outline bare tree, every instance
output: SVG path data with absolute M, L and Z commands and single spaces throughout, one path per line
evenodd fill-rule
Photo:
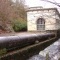
M 12 23 L 13 23 L 15 19 L 21 18 L 25 18 L 25 14 L 26 14 L 24 7 L 24 5 L 20 0 L 20 2 L 17 0 L 16 0 L 15 4 L 14 2 L 11 1 L 13 0 L 0 0 L 0 27 L 4 28 L 2 29 L 8 31 L 13 31 L 12 27 Z
M 11 2 L 12 4 L 11 0 L 0 0 L 0 25 L 1 23 L 0 27 L 1 25 L 4 30 L 9 30 L 11 28 L 9 27 L 11 22 L 12 11 Z
M 40 0 L 43 1 L 48 2 L 58 6 L 59 7 L 60 7 L 60 3 L 54 2 L 47 0 Z

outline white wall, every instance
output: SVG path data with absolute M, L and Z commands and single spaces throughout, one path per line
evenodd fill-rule
M 45 19 L 45 30 L 56 30 L 60 28 L 60 26 L 59 25 L 60 23 L 59 23 L 60 21 L 59 19 L 59 22 L 57 23 L 56 19 L 57 18 L 55 17 L 60 18 L 56 16 L 58 15 L 55 15 L 55 12 L 57 11 L 53 10 L 48 10 L 50 11 L 46 10 L 44 11 L 31 11 L 27 12 L 27 23 L 28 29 L 27 27 L 28 31 L 37 31 L 37 23 L 36 22 L 39 17 L 41 17 Z

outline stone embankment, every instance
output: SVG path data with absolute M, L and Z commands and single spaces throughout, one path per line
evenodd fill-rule
M 55 42 L 43 50 L 39 52 L 39 54 L 34 56 L 27 60 L 59 60 L 60 58 L 60 39 L 57 39 L 59 40 Z

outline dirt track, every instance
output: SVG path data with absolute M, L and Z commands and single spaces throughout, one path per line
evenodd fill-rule
M 25 35 L 36 34 L 45 34 L 45 31 L 44 33 L 38 32 L 20 32 L 16 33 L 6 33 L 0 34 L 0 36 L 16 36 L 17 34 L 17 36 L 21 35 Z

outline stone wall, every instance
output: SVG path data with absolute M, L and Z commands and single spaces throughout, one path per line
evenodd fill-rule
M 32 9 L 32 11 L 28 11 L 27 14 L 27 23 L 28 29 L 27 27 L 28 31 L 37 31 L 37 19 L 40 18 L 44 18 L 45 20 L 45 30 L 56 30 L 60 28 L 59 26 L 60 24 L 59 16 L 56 10 L 55 9 L 51 10 L 45 9 L 47 10 L 37 10 L 33 11 Z

